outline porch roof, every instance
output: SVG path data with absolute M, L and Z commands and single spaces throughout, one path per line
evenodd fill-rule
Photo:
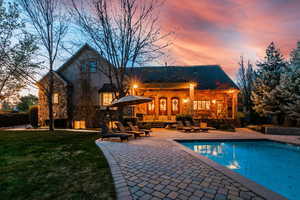
M 200 65 L 198 66 L 163 66 L 141 67 L 134 67 L 127 70 L 131 71 L 127 74 L 130 74 L 132 78 L 144 83 L 186 83 L 193 82 L 197 83 L 196 89 L 202 90 L 213 89 L 239 89 L 236 85 L 230 78 L 222 69 L 219 65 Z

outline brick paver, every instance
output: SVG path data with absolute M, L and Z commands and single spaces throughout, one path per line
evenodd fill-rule
M 182 199 L 221 200 L 230 199 L 234 200 L 245 199 L 265 199 L 260 196 L 246 187 L 207 164 L 200 159 L 183 150 L 168 139 L 173 138 L 230 138 L 235 137 L 244 138 L 263 137 L 262 135 L 241 130 L 237 133 L 231 133 L 216 131 L 208 133 L 184 133 L 160 129 L 156 129 L 151 137 L 144 137 L 140 139 L 132 140 L 126 143 L 104 141 L 96 141 L 97 145 L 101 148 L 110 163 L 111 159 L 114 169 L 111 170 L 116 183 L 115 177 L 122 185 L 121 187 L 116 184 L 118 194 L 118 190 L 122 193 L 118 195 L 118 199 Z M 124 180 L 126 183 L 128 190 L 124 189 Z

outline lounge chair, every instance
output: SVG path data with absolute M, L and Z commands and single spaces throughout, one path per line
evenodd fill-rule
M 207 131 L 211 129 L 211 127 L 207 127 L 207 123 L 205 122 L 200 122 L 200 130 L 204 132 L 209 132 Z
M 182 121 L 177 121 L 177 129 L 179 130 L 183 130 L 185 132 L 191 132 L 192 130 L 192 128 L 190 127 L 185 126 Z
M 139 131 L 134 131 L 126 130 L 126 129 L 122 123 L 120 122 L 116 122 L 116 124 L 120 132 L 123 132 L 134 135 L 135 140 L 137 137 L 141 137 L 141 134 L 145 134 L 143 132 Z
M 193 131 L 198 132 L 196 131 L 200 131 L 201 128 L 197 126 L 191 125 L 193 124 L 189 121 L 187 120 L 186 119 L 185 124 L 187 127 L 191 127 Z
M 106 124 L 101 124 L 100 127 L 100 137 L 102 141 L 105 138 L 119 137 L 122 143 L 125 139 L 126 140 L 128 141 L 128 140 L 131 135 L 127 134 L 120 133 L 116 134 L 109 131 L 109 129 Z
M 127 122 L 128 125 L 132 132 L 133 131 L 144 132 L 145 136 L 150 136 L 151 129 L 141 129 L 137 126 L 134 126 L 132 122 Z

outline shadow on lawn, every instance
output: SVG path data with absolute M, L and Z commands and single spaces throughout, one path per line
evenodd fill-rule
M 46 131 L 0 131 L 0 195 L 1 199 L 115 199 L 115 192 L 110 170 L 105 158 L 99 148 L 95 144 L 95 140 L 99 137 L 94 133 L 88 133 L 57 131 L 53 134 Z

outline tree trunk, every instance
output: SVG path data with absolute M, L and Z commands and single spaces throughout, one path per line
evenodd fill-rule
M 53 112 L 53 90 L 54 86 L 53 75 L 52 63 L 50 63 L 50 70 L 49 87 L 48 101 L 49 121 L 49 131 L 53 132 L 54 130 Z
M 123 123 L 124 121 L 124 107 L 122 106 L 123 107 L 118 107 L 118 120 Z

